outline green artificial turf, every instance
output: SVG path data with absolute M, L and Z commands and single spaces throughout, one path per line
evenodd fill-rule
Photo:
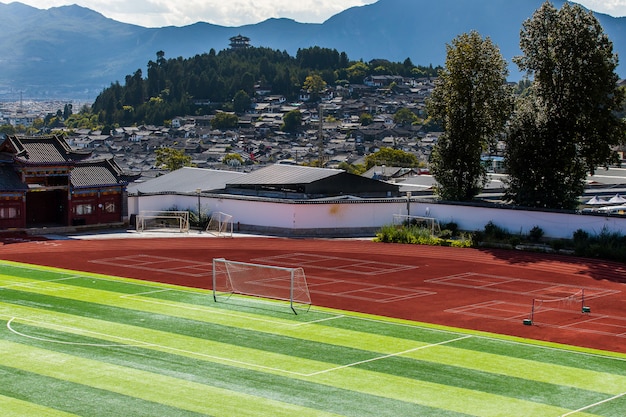
M 210 291 L 0 261 L 0 386 L 3 415 L 160 416 L 426 416 L 622 416 L 626 405 L 626 356 L 443 327 L 313 307 L 308 313 L 294 315 L 287 305 L 235 297 L 225 302 L 214 302 Z

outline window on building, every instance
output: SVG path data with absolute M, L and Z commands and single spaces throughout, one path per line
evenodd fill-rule
M 89 215 L 93 213 L 94 209 L 93 210 L 93 205 L 89 204 L 79 204 L 75 206 L 75 214 L 78 215 Z
M 115 203 L 109 202 L 108 202 L 104 204 L 104 212 L 107 213 L 115 213 L 116 211 L 116 207 Z
M 19 211 L 17 208 L 13 207 L 3 207 L 5 208 L 0 208 L 0 219 L 14 219 L 19 217 Z

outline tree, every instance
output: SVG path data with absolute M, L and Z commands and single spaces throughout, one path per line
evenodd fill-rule
M 483 188 L 487 180 L 486 170 L 481 163 L 481 154 L 495 144 L 498 136 L 503 130 L 512 108 L 512 93 L 506 82 L 508 72 L 506 63 L 495 44 L 488 38 L 483 39 L 476 31 L 457 36 L 447 48 L 446 66 L 441 72 L 427 105 L 429 116 L 441 125 L 444 132 L 433 149 L 431 157 L 431 171 L 437 182 L 435 190 L 440 197 L 447 200 L 464 201 L 473 199 Z
M 365 168 L 368 169 L 378 165 L 382 165 L 402 167 L 416 167 L 420 164 L 417 158 L 414 154 L 391 148 L 382 148 L 378 151 L 370 154 L 365 157 Z
M 245 91 L 241 90 L 234 95 L 233 101 L 233 109 L 236 113 L 240 114 L 244 113 L 251 108 L 252 101 L 249 95 Z
M 367 113 L 362 113 L 359 117 L 359 122 L 364 126 L 370 125 L 373 121 L 373 116 L 369 113 L 365 112 Z
M 506 141 L 505 163 L 510 174 L 506 195 L 515 204 L 532 207 L 566 209 L 575 209 L 578 205 L 578 198 L 583 192 L 587 172 L 593 172 L 599 166 L 607 166 L 618 161 L 614 146 L 625 141 L 626 123 L 616 115 L 624 99 L 624 91 L 617 87 L 618 76 L 615 72 L 618 62 L 611 43 L 594 15 L 577 5 L 565 3 L 559 11 L 550 2 L 545 2 L 523 25 L 520 44 L 523 55 L 514 59 L 520 68 L 534 78 L 525 96 L 520 99 Z
M 281 126 L 281 130 L 285 132 L 289 132 L 291 133 L 295 132 L 300 128 L 302 121 L 302 114 L 299 110 L 295 109 L 288 112 L 283 116 L 283 123 Z
M 223 157 L 222 162 L 223 164 L 228 165 L 234 167 L 238 167 L 244 164 L 244 160 L 243 159 L 239 154 L 235 153 L 228 153 Z
M 394 123 L 402 125 L 410 125 L 414 122 L 418 120 L 418 117 L 410 109 L 406 108 L 400 108 L 394 115 L 393 119 Z
M 215 116 L 211 121 L 211 125 L 213 129 L 226 129 L 238 127 L 239 119 L 236 115 L 230 113 L 222 112 L 218 112 Z
M 317 74 L 307 75 L 303 84 L 303 89 L 309 93 L 315 98 L 319 97 L 320 93 L 324 91 L 327 84 L 320 75 Z
M 184 151 L 166 147 L 167 148 L 160 148 L 155 151 L 156 156 L 156 160 L 155 164 L 157 167 L 161 167 L 169 171 L 173 171 L 181 168 L 185 166 L 193 166 L 191 156 L 185 155 Z

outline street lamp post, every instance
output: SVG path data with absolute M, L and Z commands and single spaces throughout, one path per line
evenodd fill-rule
M 198 203 L 198 217 L 199 233 L 202 233 L 201 211 L 201 194 L 202 190 L 199 188 L 197 188 L 196 191 Z
M 406 195 L 407 197 L 407 217 L 410 217 L 410 212 L 411 194 L 412 196 L 411 191 L 407 191 Z

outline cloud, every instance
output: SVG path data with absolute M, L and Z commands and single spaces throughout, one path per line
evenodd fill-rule
M 169 0 L 20 0 L 24 3 L 42 9 L 64 5 L 75 4 L 97 11 L 105 16 L 118 21 L 149 27 L 176 26 L 184 26 L 201 21 L 226 26 L 238 26 L 257 23 L 267 19 L 281 17 L 290 18 L 303 23 L 320 23 L 332 16 L 348 8 L 373 3 L 378 0 L 216 0 L 189 0 L 185 1 Z
M 589 9 L 601 13 L 608 14 L 613 16 L 620 17 L 626 16 L 626 0 L 579 0 L 574 2 L 580 4 Z

